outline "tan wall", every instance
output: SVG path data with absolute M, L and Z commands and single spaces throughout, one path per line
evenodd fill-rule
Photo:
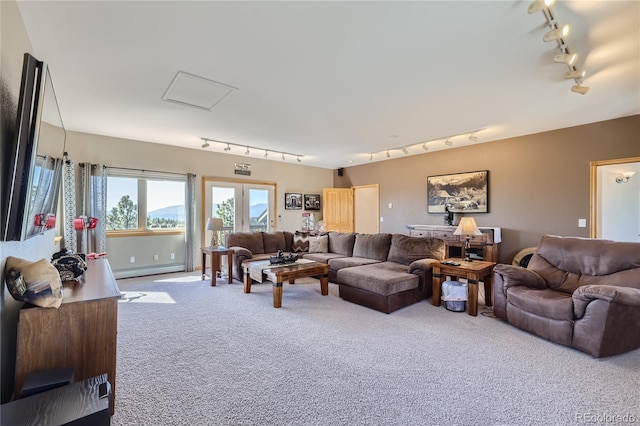
M 427 214 L 426 201 L 426 182 L 428 176 L 489 169 L 489 213 L 473 215 L 480 226 L 493 226 L 503 228 L 500 262 L 509 262 L 521 248 L 537 245 L 541 236 L 547 234 L 589 237 L 589 161 L 640 156 L 640 115 L 630 117 L 515 138 L 345 168 L 343 177 L 334 176 L 335 187 L 380 183 L 380 215 L 385 218 L 380 227 L 381 232 L 407 233 L 406 224 L 443 224 L 443 214 Z M 578 228 L 578 218 L 587 218 L 587 228 Z M 393 209 L 388 208 L 388 203 L 393 203 Z

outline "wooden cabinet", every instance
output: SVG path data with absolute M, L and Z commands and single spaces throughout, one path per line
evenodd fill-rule
M 441 239 L 445 242 L 446 252 L 444 257 L 461 257 L 462 249 L 466 240 L 465 236 L 454 235 L 457 226 L 419 225 L 407 225 L 410 236 L 421 237 L 431 237 Z M 479 227 L 482 234 L 475 236 L 471 236 L 470 241 L 471 248 L 469 252 L 471 258 L 477 260 L 481 260 L 498 263 L 499 252 L 499 248 L 501 241 L 501 228 L 489 227 Z
M 80 381 L 106 373 L 112 388 L 110 399 L 110 408 L 113 415 L 116 384 L 117 309 L 120 293 L 107 259 L 88 260 L 88 268 L 80 282 L 72 281 L 63 283 L 63 301 L 60 308 L 23 307 L 20 312 L 18 325 L 15 391 L 17 395 L 29 373 L 56 368 L 72 367 L 74 371 L 74 381 Z

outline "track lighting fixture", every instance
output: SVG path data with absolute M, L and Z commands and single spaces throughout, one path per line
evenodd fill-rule
M 453 144 L 452 140 L 451 142 L 449 138 L 450 137 L 447 137 L 444 143 L 445 143 L 445 145 L 450 146 L 454 145 Z
M 563 53 L 554 56 L 554 62 L 561 63 L 565 63 L 568 65 L 573 65 L 573 64 L 577 58 L 577 54 L 575 53 L 571 54 L 567 53 Z
M 564 73 L 564 78 L 567 79 L 582 79 L 585 75 L 585 71 L 583 70 L 573 69 L 575 70 L 568 71 Z
M 301 158 L 298 154 L 297 158 L 297 162 L 301 163 Z
M 563 27 L 553 29 L 545 34 L 543 37 L 543 41 L 547 42 L 566 38 L 568 36 L 569 32 L 569 26 L 567 25 L 561 26 Z
M 429 150 L 429 146 L 428 148 L 426 141 L 422 146 L 423 150 L 427 151 Z
M 370 158 L 369 156 L 369 161 L 372 161 L 373 159 L 373 153 L 371 153 L 369 154 Z
M 402 148 L 402 152 L 406 155 L 408 154 L 408 150 L 407 150 L 406 146 Z
M 528 8 L 528 13 L 531 14 L 538 12 L 542 10 L 547 7 L 551 6 L 554 2 L 554 0 L 536 0 L 531 3 Z
M 268 153 L 270 152 L 274 154 L 281 154 L 282 160 L 286 161 L 286 155 L 293 157 L 297 157 L 297 161 L 301 163 L 301 158 L 304 155 L 289 152 L 276 150 L 266 149 L 265 148 L 246 145 L 212 139 L 205 138 L 201 138 L 204 142 L 202 146 L 204 148 L 210 146 L 210 142 L 218 143 L 226 146 L 222 149 L 226 152 L 232 151 L 232 146 L 241 148 L 244 147 L 245 149 L 245 155 L 251 155 L 250 149 L 257 151 L 264 151 L 264 158 L 268 158 Z
M 471 142 L 476 142 L 478 140 L 477 135 L 476 137 L 473 131 L 469 136 L 468 139 Z
M 582 86 L 580 82 L 577 82 L 577 84 L 571 87 L 572 92 L 578 93 L 581 94 L 585 94 L 588 92 L 589 88 L 590 87 L 584 86 Z
M 390 158 L 391 156 L 389 150 L 387 150 L 386 154 L 387 158 Z

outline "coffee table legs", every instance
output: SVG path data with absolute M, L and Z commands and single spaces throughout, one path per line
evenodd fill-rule
M 282 306 L 283 284 L 282 282 L 276 283 L 278 282 L 274 283 L 273 284 L 273 304 L 274 308 L 279 308 Z
M 252 278 L 250 276 L 249 269 L 247 268 L 245 268 L 244 281 L 244 293 L 250 293 L 251 289 L 252 282 Z
M 328 275 L 324 275 L 319 277 L 320 281 L 321 289 L 321 294 L 324 296 L 328 295 Z

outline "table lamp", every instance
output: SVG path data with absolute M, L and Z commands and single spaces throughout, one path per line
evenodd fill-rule
M 463 217 L 460 222 L 457 228 L 454 232 L 454 235 L 462 235 L 466 236 L 466 241 L 464 247 L 463 253 L 464 261 L 469 262 L 473 260 L 469 256 L 470 243 L 470 239 L 471 235 L 482 235 L 473 217 Z
M 220 218 L 209 218 L 206 225 L 206 231 L 212 231 L 212 235 L 211 240 L 210 247 L 213 248 L 217 247 L 217 238 L 218 232 L 223 230 L 223 220 Z

